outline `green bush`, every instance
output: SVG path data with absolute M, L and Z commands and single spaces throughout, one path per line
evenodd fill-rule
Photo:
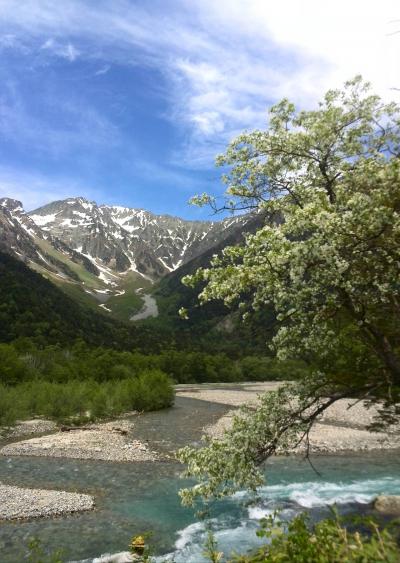
M 158 370 L 154 370 L 142 373 L 138 376 L 115 381 L 99 382 L 91 380 L 83 381 L 73 380 L 61 383 L 38 380 L 31 381 L 12 386 L 0 385 L 0 425 L 10 425 L 18 419 L 40 416 L 58 421 L 81 422 L 91 419 L 98 419 L 116 416 L 125 412 L 136 410 L 144 411 L 155 410 L 167 407 L 173 403 L 174 393 L 172 382 L 167 375 Z
M 157 354 L 144 354 L 137 352 L 124 352 L 102 348 L 90 348 L 80 342 L 69 348 L 63 349 L 59 346 L 36 347 L 27 339 L 21 339 L 11 344 L 0 344 L 0 383 L 12 385 L 37 378 L 51 382 L 65 383 L 72 380 L 104 382 L 134 378 L 147 371 L 159 370 L 167 374 L 179 383 L 226 382 L 257 380 L 267 380 L 296 379 L 307 370 L 306 366 L 297 361 L 279 362 L 275 359 L 268 357 L 247 356 L 241 359 L 233 359 L 224 353 L 212 354 L 197 351 L 165 350 Z
M 311 526 L 306 515 L 302 514 L 295 518 L 286 526 L 278 521 L 273 516 L 262 521 L 262 529 L 256 534 L 265 538 L 269 541 L 252 554 L 235 556 L 229 561 L 237 563 L 376 563 L 400 563 L 400 551 L 396 536 L 390 528 L 382 529 L 371 519 L 363 519 L 359 522 L 357 528 L 361 525 L 365 532 L 353 531 L 343 526 L 337 515 L 332 518 L 323 520 Z
M 247 356 L 239 360 L 239 364 L 243 379 L 247 381 L 265 381 L 284 380 L 291 381 L 296 380 L 310 372 L 310 368 L 304 363 L 297 360 L 292 360 L 280 361 L 275 358 L 269 357 Z
M 29 378 L 31 374 L 31 370 L 29 368 L 19 357 L 19 356 L 12 346 L 4 344 L 0 344 L 0 381 L 5 384 L 12 385 Z

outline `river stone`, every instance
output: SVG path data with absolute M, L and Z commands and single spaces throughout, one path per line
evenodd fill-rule
M 374 506 L 375 509 L 380 512 L 389 515 L 400 516 L 400 496 L 398 495 L 389 496 L 385 495 L 380 495 L 375 499 Z

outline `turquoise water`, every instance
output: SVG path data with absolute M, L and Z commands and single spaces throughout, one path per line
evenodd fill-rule
M 132 535 L 146 531 L 153 531 L 152 543 L 162 562 L 169 553 L 177 563 L 200 563 L 205 534 L 205 523 L 197 523 L 191 510 L 180 507 L 177 491 L 185 484 L 179 477 L 180 467 L 172 462 L 138 464 L 14 457 L 0 459 L 0 480 L 6 483 L 87 492 L 96 495 L 96 511 L 67 517 L 0 524 L 0 558 L 3 563 L 23 562 L 29 537 L 37 536 L 48 549 L 64 548 L 66 561 L 111 561 L 104 554 L 125 552 Z M 242 551 L 257 545 L 257 519 L 279 508 L 287 519 L 305 509 L 316 519 L 327 513 L 329 504 L 336 502 L 343 512 L 362 512 L 370 510 L 370 501 L 379 493 L 400 494 L 400 461 L 398 453 L 380 453 L 346 456 L 318 456 L 312 461 L 322 475 L 317 475 L 306 462 L 298 458 L 277 458 L 269 462 L 267 469 L 268 485 L 261 489 L 258 501 L 252 505 L 247 494 L 239 493 L 232 499 L 215 504 L 212 508 L 210 522 L 222 550 L 229 554 L 235 548 Z M 225 411 L 225 407 L 190 399 L 177 399 L 177 406 L 167 412 L 150 413 L 140 418 L 135 432 L 164 452 L 184 443 L 196 443 L 201 435 L 201 427 L 215 420 Z M 113 561 L 124 560 L 122 555 L 113 557 Z

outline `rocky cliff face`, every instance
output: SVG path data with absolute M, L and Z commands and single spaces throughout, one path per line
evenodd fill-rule
M 28 214 L 23 209 L 21 202 L 8 198 L 0 199 L 0 247 L 31 264 L 60 275 L 76 279 L 76 273 L 67 270 L 68 262 L 78 264 L 107 284 L 117 284 L 119 275 L 132 271 L 145 278 L 156 280 L 177 269 L 230 237 L 233 232 L 245 230 L 250 217 L 241 216 L 218 221 L 189 221 L 166 215 L 156 215 L 148 211 L 116 206 L 98 205 L 83 198 L 78 197 L 50 203 Z
M 156 215 L 147 211 L 117 206 L 98 205 L 79 197 L 51 203 L 30 213 L 30 217 L 38 227 L 77 252 L 82 254 L 99 268 L 103 267 L 117 273 L 133 270 L 143 275 L 156 279 L 176 269 L 215 245 L 229 235 L 231 231 L 245 225 L 248 219 L 244 217 L 237 217 L 218 222 L 186 221 L 179 218 L 166 215 Z
M 99 270 L 84 256 L 76 252 L 58 239 L 40 228 L 24 210 L 20 201 L 3 197 L 0 201 L 0 249 L 17 257 L 36 269 L 47 272 L 61 279 L 79 281 L 79 276 L 69 267 L 68 262 L 78 264 L 95 275 L 99 275 Z
M 28 265 L 59 284 L 68 293 L 74 297 L 99 307 L 126 320 L 136 313 L 143 298 L 142 289 L 153 282 L 173 275 L 180 280 L 187 266 L 209 260 L 214 252 L 218 252 L 226 245 L 240 240 L 244 231 L 252 230 L 255 217 L 248 215 L 231 218 L 216 222 L 208 221 L 189 221 L 166 215 L 156 215 L 146 211 L 116 206 L 98 205 L 83 198 L 77 197 L 51 203 L 28 214 L 23 209 L 21 202 L 8 198 L 0 199 L 0 249 L 22 260 Z
M 35 238 L 42 239 L 44 238 L 42 231 L 24 211 L 20 201 L 8 198 L 0 199 L 0 249 L 10 253 L 25 261 L 30 261 L 45 264 L 45 257 L 40 253 L 39 248 L 35 242 Z

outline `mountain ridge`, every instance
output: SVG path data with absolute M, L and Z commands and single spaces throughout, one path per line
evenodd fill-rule
M 101 204 L 78 197 L 53 202 L 28 213 L 34 222 L 45 231 L 50 233 L 75 250 L 95 260 L 100 259 L 105 265 L 118 272 L 123 272 L 130 268 L 138 273 L 156 280 L 169 272 L 175 270 L 219 241 L 228 229 L 247 221 L 243 216 L 225 219 L 219 222 L 213 221 L 198 221 L 186 220 L 169 215 L 158 215 L 146 210 L 120 206 Z
M 143 291 L 159 280 L 216 247 L 220 247 L 233 234 L 243 231 L 251 220 L 251 215 L 243 215 L 224 219 L 220 221 L 191 221 L 168 215 L 157 215 L 149 211 L 121 206 L 99 205 L 80 196 L 54 201 L 26 214 L 20 201 L 9 198 L 0 199 L 0 249 L 7 252 L 24 261 L 32 268 L 50 279 L 79 300 L 103 309 L 111 313 L 122 312 L 122 318 L 127 320 L 140 309 L 143 298 Z

